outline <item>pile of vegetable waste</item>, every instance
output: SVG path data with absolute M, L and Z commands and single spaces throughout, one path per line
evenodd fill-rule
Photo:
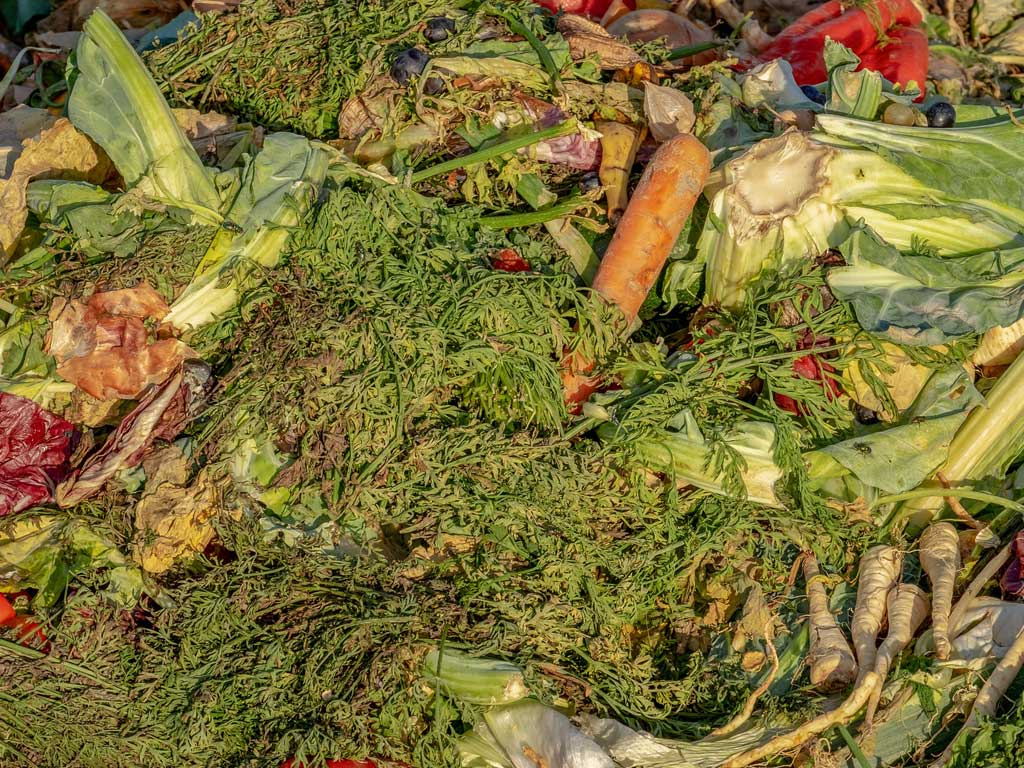
M 3 9 L 0 44 L 0 766 L 639 768 L 772 766 L 1009 766 L 1024 747 L 1024 139 L 1017 4 L 980 0 L 937 7 L 909 0 L 750 3 L 637 0 L 251 0 L 215 2 L 32 0 Z

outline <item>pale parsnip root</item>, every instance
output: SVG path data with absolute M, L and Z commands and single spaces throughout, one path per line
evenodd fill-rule
M 829 608 L 827 596 L 817 562 L 813 554 L 806 553 L 803 562 L 803 568 L 809 605 L 810 648 L 807 656 L 810 680 L 814 686 L 823 691 L 834 691 L 849 685 L 857 677 L 858 667 L 853 652 Z
M 885 614 L 887 596 L 898 581 L 902 559 L 901 555 L 895 548 L 885 545 L 877 545 L 868 550 L 861 559 L 856 602 L 851 625 L 851 633 L 858 664 L 860 668 L 857 684 L 862 683 L 866 675 L 873 670 L 877 651 L 876 642 Z
M 733 757 L 724 763 L 721 768 L 743 768 L 752 764 L 764 761 L 778 754 L 796 749 L 808 740 L 836 726 L 848 723 L 866 703 L 880 682 L 876 673 L 869 672 L 841 705 L 831 712 L 819 716 L 805 723 L 790 733 L 777 737 L 762 745 Z
M 955 527 L 949 522 L 939 522 L 929 526 L 920 537 L 920 558 L 921 564 L 932 585 L 932 622 L 933 640 L 937 656 L 941 661 L 949 658 L 951 647 L 949 634 L 953 595 L 956 576 L 960 568 L 959 538 Z
M 920 626 L 929 615 L 930 603 L 929 597 L 919 586 L 908 584 L 900 584 L 890 592 L 887 601 L 887 608 L 889 627 L 887 635 L 877 652 L 874 671 L 879 675 L 880 683 L 868 702 L 865 718 L 865 728 L 870 728 L 878 705 L 884 684 L 893 660 L 910 643 Z
M 982 717 L 990 717 L 994 715 L 1000 701 L 1024 666 L 1024 628 L 1022 630 L 993 671 L 981 689 L 961 730 L 938 759 L 932 764 L 931 768 L 943 768 L 952 756 L 953 745 L 961 738 L 961 734 L 977 726 Z
M 973 579 L 963 592 L 954 606 L 949 619 L 950 633 L 956 633 L 972 601 L 979 595 L 986 585 L 1003 567 L 1010 559 L 1013 552 L 1014 538 L 1011 536 L 1009 541 L 1002 547 Z

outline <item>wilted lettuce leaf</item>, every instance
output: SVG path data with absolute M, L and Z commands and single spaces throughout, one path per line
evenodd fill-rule
M 933 374 L 898 425 L 872 432 L 824 447 L 812 453 L 819 455 L 811 463 L 813 475 L 824 470 L 823 455 L 835 460 L 866 486 L 888 493 L 900 493 L 916 487 L 934 472 L 945 461 L 950 443 L 969 412 L 982 401 L 964 368 L 953 365 Z
M 165 204 L 190 211 L 198 221 L 214 224 L 219 222 L 221 202 L 212 173 L 203 166 L 191 144 L 177 123 L 153 79 L 134 50 L 107 15 L 97 9 L 86 22 L 69 78 L 73 84 L 69 104 L 69 115 L 73 124 L 88 135 L 105 150 L 128 185 L 135 187 L 147 197 Z
M 851 304 L 861 326 L 871 332 L 886 335 L 898 342 L 919 345 L 937 345 L 970 333 L 980 333 L 997 326 L 1010 326 L 1024 315 L 1024 249 L 985 252 L 968 256 L 944 258 L 921 254 L 905 254 L 884 242 L 869 228 L 861 226 L 853 230 L 850 236 L 839 248 L 849 265 L 829 271 L 828 283 L 835 295 Z
M 824 59 L 828 73 L 829 87 L 831 97 L 828 106 L 832 112 L 870 119 L 876 115 L 881 101 L 883 78 L 878 72 L 867 70 L 855 71 L 860 64 L 860 59 L 854 52 L 832 39 L 825 39 Z
M 88 183 L 51 180 L 40 180 L 30 183 L 27 192 L 28 208 L 42 220 L 77 237 L 76 247 L 89 255 L 111 253 L 118 257 L 124 257 L 136 252 L 144 234 L 179 227 L 174 220 L 156 211 L 145 211 L 142 215 L 119 204 L 119 196 Z
M 112 542 L 96 532 L 83 520 L 56 515 L 22 517 L 0 535 L 0 591 L 14 591 L 27 588 L 37 589 L 34 603 L 43 607 L 53 605 L 62 597 L 71 579 L 88 570 L 107 569 L 108 595 L 124 608 L 137 602 L 143 590 L 142 572 L 127 560 Z
M 174 303 L 165 321 L 180 329 L 196 329 L 212 322 L 233 308 L 242 293 L 260 282 L 266 270 L 275 267 L 293 229 L 312 208 L 326 176 L 329 156 L 323 147 L 295 134 L 280 132 L 268 136 L 261 151 L 247 166 L 242 176 L 241 188 L 225 217 L 236 226 L 219 230 L 212 244 L 200 263 L 190 284 Z
M 987 37 L 997 35 L 1009 26 L 1014 17 L 1024 13 L 1024 0 L 976 0 L 971 9 L 971 22 L 973 32 L 977 35 Z

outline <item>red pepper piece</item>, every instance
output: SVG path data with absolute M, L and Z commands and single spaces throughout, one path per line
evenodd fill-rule
M 16 639 L 22 646 L 33 647 L 44 653 L 48 653 L 50 649 L 49 641 L 39 624 L 27 616 L 17 614 L 12 604 L 0 593 L 0 628 L 6 628 L 15 630 Z
M 902 86 L 906 86 L 915 81 L 922 92 L 917 101 L 923 100 L 928 68 L 929 45 L 926 33 L 917 27 L 895 27 L 886 34 L 889 40 L 861 53 L 861 68 L 878 71 L 889 80 Z
M 781 43 L 807 34 L 815 28 L 830 20 L 838 17 L 845 12 L 839 0 L 831 0 L 818 6 L 792 22 L 779 33 L 774 39 L 773 44 Z
M 0 594 L 0 627 L 6 626 L 15 618 L 16 614 L 12 605 L 3 594 Z
M 829 364 L 820 360 L 815 354 L 809 354 L 794 360 L 792 366 L 795 377 L 820 381 L 828 399 L 832 400 L 838 397 L 841 391 L 837 381 L 831 374 L 835 373 L 835 368 Z M 799 416 L 806 415 L 806 410 L 793 398 L 780 394 L 775 394 L 773 398 L 776 404 L 782 409 Z
M 910 0 L 877 0 L 869 9 L 851 8 L 835 16 L 836 5 L 829 3 L 806 14 L 777 36 L 771 45 L 761 51 L 758 58 L 763 62 L 782 57 L 791 63 L 797 84 L 814 85 L 824 82 L 827 77 L 823 54 L 827 37 L 842 44 L 862 58 L 877 47 L 880 33 L 885 34 L 894 27 L 899 28 L 921 24 L 922 16 Z M 919 59 L 914 66 L 920 68 L 920 51 L 915 47 L 911 50 Z M 888 79 L 895 81 L 889 71 L 879 70 Z M 927 49 L 923 58 L 927 69 Z
M 494 254 L 491 259 L 492 267 L 497 270 L 507 272 L 523 272 L 530 271 L 531 268 L 529 264 L 518 252 L 513 249 L 507 248 L 502 248 Z
M 568 13 L 584 15 L 596 18 L 602 17 L 611 4 L 612 0 L 534 0 L 537 4 L 554 12 L 561 11 Z M 632 8 L 636 6 L 632 2 L 625 3 Z

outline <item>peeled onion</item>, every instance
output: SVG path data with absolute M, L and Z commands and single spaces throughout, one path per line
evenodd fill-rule
M 625 38 L 632 42 L 649 42 L 664 38 L 669 49 L 714 41 L 716 38 L 710 27 L 703 23 L 670 11 L 651 9 L 644 9 L 626 13 L 607 26 L 607 30 L 612 36 Z M 707 63 L 718 58 L 714 49 L 681 60 L 682 63 L 693 65 Z

